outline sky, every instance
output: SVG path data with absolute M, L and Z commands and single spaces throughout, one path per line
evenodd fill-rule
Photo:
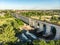
M 0 9 L 21 9 L 19 10 L 27 9 L 27 10 L 31 9 L 35 10 L 35 9 L 39 10 L 40 8 L 40 10 L 49 9 L 60 9 L 60 0 L 0 0 Z

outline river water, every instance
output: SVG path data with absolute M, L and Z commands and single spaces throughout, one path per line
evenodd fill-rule
M 31 30 L 32 31 L 22 30 L 22 32 L 19 36 L 18 34 L 20 41 L 24 43 L 25 42 L 32 42 L 34 40 L 39 40 L 43 39 L 47 41 L 51 40 L 55 37 L 52 37 L 55 35 L 47 35 L 49 36 L 47 37 L 48 36 L 45 34 L 43 33 L 46 31 L 43 31 L 36 33 L 38 29 L 37 29 L 33 31 Z M 44 34 L 45 36 L 46 35 L 45 37 Z
M 28 31 L 24 30 L 23 30 L 19 37 L 20 41 L 23 42 L 32 42 L 33 40 L 37 40 L 38 38 L 38 37 Z

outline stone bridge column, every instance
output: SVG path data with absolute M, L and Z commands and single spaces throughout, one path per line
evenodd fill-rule
M 51 27 L 48 23 L 46 26 L 46 34 L 49 34 L 47 35 L 51 34 Z
M 56 26 L 55 25 L 56 31 L 55 40 L 56 40 L 60 39 L 60 27 Z
M 35 27 L 36 26 L 35 21 L 29 18 L 29 24 L 30 26 L 34 26 Z
M 33 24 L 34 28 L 37 28 L 37 24 L 36 20 L 33 20 Z
M 44 24 L 40 23 L 40 31 L 43 31 L 43 25 Z
M 31 19 L 29 17 L 29 24 L 31 27 Z
M 36 28 L 36 24 L 35 20 L 33 20 L 32 25 L 35 29 Z

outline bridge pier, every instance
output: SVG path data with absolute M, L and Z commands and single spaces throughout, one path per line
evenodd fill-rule
M 48 25 L 46 25 L 46 33 L 47 35 L 51 34 L 51 27 L 48 23 Z
M 36 28 L 40 28 L 38 27 L 38 23 L 35 19 L 35 21 L 34 25 L 35 23 L 34 27 Z
M 29 25 L 35 28 L 36 28 L 36 25 L 35 20 L 33 20 L 29 18 Z
M 60 39 L 60 27 L 56 26 L 55 29 L 56 27 L 56 33 L 55 38 L 56 40 Z
M 32 23 L 32 19 L 29 18 L 29 25 L 31 26 L 33 22 Z
M 44 24 L 40 23 L 40 31 L 43 31 L 43 25 Z

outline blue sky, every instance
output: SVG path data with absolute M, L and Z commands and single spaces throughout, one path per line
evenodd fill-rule
M 60 9 L 60 0 L 0 0 L 0 9 Z

